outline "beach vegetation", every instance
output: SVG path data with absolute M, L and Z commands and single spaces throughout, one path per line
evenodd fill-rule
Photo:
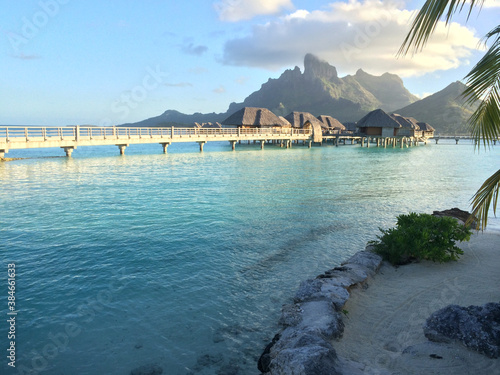
M 466 103 L 471 104 L 479 100 L 480 104 L 470 118 L 469 123 L 470 133 L 478 146 L 482 143 L 487 147 L 500 138 L 500 25 L 498 25 L 485 35 L 484 40 L 486 51 L 482 58 L 465 77 L 467 88 L 462 95 L 466 99 Z M 474 8 L 481 10 L 486 0 L 427 0 L 414 19 L 410 30 L 399 51 L 399 55 L 405 55 L 411 51 L 415 53 L 422 49 L 434 31 L 439 20 L 444 16 L 446 24 L 450 24 L 454 15 L 466 11 L 468 20 Z M 500 169 L 486 180 L 472 198 L 472 217 L 478 217 L 477 229 L 486 229 L 487 221 L 490 207 L 495 215 L 500 189 Z M 486 43 L 490 43 L 489 48 Z
M 397 216 L 397 226 L 386 230 L 379 228 L 383 235 L 377 236 L 378 240 L 370 241 L 369 244 L 373 246 L 373 251 L 383 257 L 383 259 L 394 265 L 403 265 L 414 261 L 427 260 L 438 262 L 446 262 L 458 259 L 463 252 L 456 244 L 456 240 L 460 242 L 469 240 L 472 233 L 469 228 L 459 223 L 455 218 L 449 217 L 439 217 L 427 214 L 408 213 L 410 214 Z

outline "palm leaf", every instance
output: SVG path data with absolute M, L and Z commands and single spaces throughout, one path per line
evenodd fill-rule
M 445 20 L 447 25 L 451 20 L 451 19 L 456 12 L 461 12 L 465 4 L 469 2 L 470 6 L 467 19 L 469 17 L 473 8 L 476 7 L 482 8 L 484 0 L 427 0 L 413 21 L 410 31 L 406 37 L 397 55 L 406 55 L 412 47 L 414 47 L 413 52 L 416 52 L 422 49 L 434 31 L 437 24 L 445 12 L 446 12 Z
M 486 35 L 486 40 L 493 38 L 493 43 L 481 60 L 476 65 L 466 77 L 468 86 L 463 95 L 467 100 L 467 104 L 472 104 L 477 101 L 481 101 L 480 105 L 469 120 L 469 126 L 471 133 L 478 145 L 482 139 L 486 147 L 493 140 L 497 140 L 500 135 L 500 30 L 500 26 L 498 26 Z
M 468 221 L 469 225 L 475 216 L 479 221 L 477 224 L 477 229 L 484 230 L 487 225 L 488 213 L 490 205 L 493 203 L 493 212 L 496 217 L 496 211 L 500 188 L 500 170 L 499 170 L 487 179 L 473 197 L 472 200 L 473 209 L 472 214 Z

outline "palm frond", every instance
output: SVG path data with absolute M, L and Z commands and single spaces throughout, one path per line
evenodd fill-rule
M 446 11 L 445 21 L 447 25 L 450 21 L 455 13 L 460 13 L 468 2 L 470 6 L 467 18 L 469 17 L 474 7 L 482 8 L 484 0 L 427 0 L 413 21 L 410 31 L 406 37 L 397 55 L 406 55 L 412 47 L 414 53 L 422 49 L 434 31 L 438 22 Z
M 471 218 L 477 217 L 477 229 L 484 230 L 487 225 L 488 213 L 491 203 L 493 203 L 493 212 L 496 217 L 496 211 L 500 188 L 500 170 L 499 170 L 488 178 L 472 198 L 472 203 L 473 209 Z
M 500 135 L 500 26 L 498 26 L 487 34 L 485 40 L 485 44 L 489 39 L 493 38 L 493 43 L 481 60 L 476 64 L 469 74 L 465 77 L 467 80 L 467 88 L 463 94 L 466 100 L 466 104 L 472 104 L 477 101 L 481 101 L 480 105 L 469 120 L 469 127 L 472 135 L 478 146 L 482 139 L 486 148 L 492 140 L 497 140 Z
M 481 141 L 482 141 L 485 147 L 489 147 L 492 141 L 500 139 L 500 92 L 499 87 L 493 87 L 485 100 L 483 100 L 477 109 L 472 115 L 469 120 L 469 128 L 472 136 L 477 146 L 479 146 Z

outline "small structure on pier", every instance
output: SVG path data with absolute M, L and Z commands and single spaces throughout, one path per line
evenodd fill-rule
M 430 124 L 423 122 L 418 122 L 418 124 L 422 133 L 422 136 L 426 138 L 430 138 L 434 137 L 434 134 L 435 130 Z
M 203 123 L 201 124 L 197 122 L 195 122 L 194 125 L 195 128 L 202 129 L 200 128 L 207 129 L 221 129 L 222 127 L 222 125 L 218 122 L 214 123 L 210 122 Z
M 341 132 L 346 130 L 346 127 L 339 121 L 333 117 L 325 115 L 321 115 L 317 117 L 318 119 L 322 124 L 323 131 L 327 134 L 340 134 Z
M 286 127 L 290 127 L 290 124 L 282 120 L 267 108 L 249 107 L 244 107 L 233 114 L 223 121 L 222 120 L 222 125 L 245 128 L 263 128 L 276 127 L 281 128 Z
M 397 132 L 397 136 L 412 137 L 420 137 L 421 133 L 420 128 L 418 124 L 418 121 L 411 117 L 405 117 L 398 114 L 393 113 L 391 116 L 394 120 L 398 122 L 401 126 Z
M 364 135 L 371 136 L 377 136 L 390 138 L 394 137 L 398 135 L 398 131 L 401 127 L 401 124 L 381 109 L 377 109 L 369 113 L 362 118 L 357 124 L 358 132 Z
M 323 138 L 322 137 L 323 134 L 322 129 L 322 122 L 309 112 L 302 112 L 294 111 L 285 116 L 285 119 L 291 124 L 292 128 L 296 128 L 311 129 L 313 133 L 313 142 L 322 143 Z

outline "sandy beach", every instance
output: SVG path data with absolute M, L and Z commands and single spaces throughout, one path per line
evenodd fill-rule
M 445 263 L 422 262 L 395 268 L 384 262 L 378 274 L 368 281 L 364 288 L 354 289 L 345 307 L 347 314 L 343 339 L 333 343 L 339 357 L 356 362 L 356 372 L 367 374 L 500 374 L 500 359 L 492 359 L 471 350 L 460 344 L 446 344 L 430 342 L 424 335 L 422 326 L 431 313 L 450 304 L 468 306 L 500 301 L 500 232 L 496 231 L 473 235 L 470 241 L 459 245 L 465 252 L 457 262 Z

